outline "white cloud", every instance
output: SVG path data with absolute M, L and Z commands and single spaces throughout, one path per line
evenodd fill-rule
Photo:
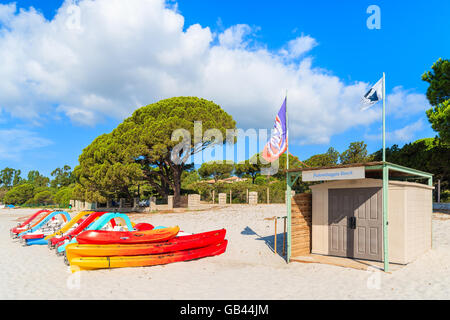
M 52 141 L 38 136 L 35 132 L 29 130 L 21 129 L 0 129 L 0 160 L 18 160 L 21 156 L 24 151 L 32 150 L 50 145 Z
M 17 9 L 16 10 L 16 5 L 15 3 L 11 3 L 11 4 L 4 5 L 0 5 L 0 25 L 3 24 L 9 24 L 10 22 L 14 17 L 14 15 Z
M 390 144 L 397 143 L 404 143 L 409 142 L 415 140 L 415 136 L 417 132 L 418 132 L 424 128 L 424 124 L 422 119 L 419 120 L 394 131 L 386 132 L 386 139 Z M 371 140 L 380 140 L 381 142 L 382 137 L 382 133 L 377 134 L 366 134 L 364 139 Z
M 423 94 L 415 93 L 410 90 L 406 90 L 401 86 L 397 86 L 393 88 L 392 93 L 387 95 L 386 104 L 387 112 L 392 114 L 397 117 L 402 117 L 402 118 L 417 114 L 418 113 L 422 113 L 431 107 L 425 95 Z
M 238 24 L 227 29 L 222 33 L 218 37 L 220 46 L 231 49 L 240 48 L 245 48 L 247 44 L 243 39 L 252 33 L 252 28 L 245 24 Z
M 0 30 L 0 108 L 14 116 L 37 121 L 55 113 L 65 113 L 75 124 L 94 125 L 104 117 L 125 118 L 136 108 L 168 97 L 181 95 L 198 96 L 215 101 L 234 117 L 239 127 L 270 128 L 287 89 L 291 139 L 299 143 L 327 143 L 332 135 L 343 132 L 355 126 L 365 126 L 379 120 L 379 107 L 362 112 L 358 111 L 360 97 L 368 88 L 364 82 L 346 83 L 328 71 L 313 66 L 313 59 L 307 55 L 318 43 L 310 35 L 297 37 L 278 50 L 269 50 L 263 45 L 256 45 L 252 37 L 255 29 L 243 24 L 232 26 L 216 36 L 209 28 L 195 24 L 185 28 L 184 20 L 173 1 L 166 3 L 162 0 L 124 0 L 66 1 L 50 22 L 33 9 L 16 12 L 14 5 L 0 5 L 0 18 L 4 26 Z
M 305 36 L 302 35 L 302 36 L 292 40 L 287 43 L 286 48 L 283 48 L 280 52 L 280 53 L 288 58 L 293 59 L 297 58 L 308 52 L 313 48 L 318 45 L 317 41 L 309 35 Z

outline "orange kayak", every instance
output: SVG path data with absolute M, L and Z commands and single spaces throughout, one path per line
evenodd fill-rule
M 136 267 L 152 266 L 175 262 L 192 260 L 212 256 L 219 255 L 225 252 L 227 244 L 227 240 L 222 241 L 222 242 L 205 247 L 196 249 L 179 251 L 171 253 L 153 255 L 133 256 L 101 257 L 83 257 L 73 258 L 70 262 L 72 272 L 87 270 L 107 268 Z
M 85 231 L 79 234 L 76 239 L 79 244 L 135 244 L 157 242 L 168 240 L 176 236 L 179 231 L 179 226 L 149 230 L 143 231 L 116 231 L 94 230 Z
M 226 230 L 223 229 L 190 235 L 175 237 L 163 242 L 140 244 L 111 244 L 105 245 L 83 244 L 74 243 L 66 246 L 66 259 L 69 263 L 73 258 L 94 256 L 95 257 L 118 256 L 134 256 L 167 253 L 203 247 L 222 242 L 225 238 Z

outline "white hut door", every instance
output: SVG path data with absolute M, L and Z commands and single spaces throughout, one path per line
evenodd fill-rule
M 383 217 L 382 198 L 382 188 L 359 188 L 357 189 L 353 189 L 355 202 L 354 205 L 354 216 L 356 219 L 356 224 L 353 229 L 354 247 L 353 257 L 355 258 L 381 261 L 383 249 L 382 244 L 382 221 Z
M 346 189 L 330 189 L 328 197 L 329 201 L 328 207 L 329 213 L 329 237 L 328 241 L 329 253 L 330 255 L 346 257 L 348 256 L 348 227 L 349 217 L 353 215 L 353 208 L 350 204 L 352 203 L 351 193 L 346 192 Z
M 381 188 L 352 188 L 348 189 L 329 189 L 328 196 L 329 230 L 329 255 L 381 261 L 382 256 L 382 193 Z

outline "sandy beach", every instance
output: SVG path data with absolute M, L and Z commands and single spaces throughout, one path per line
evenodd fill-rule
M 227 228 L 228 249 L 223 255 L 198 260 L 151 267 L 85 271 L 71 274 L 62 257 L 57 256 L 45 246 L 24 247 L 18 240 L 12 240 L 9 235 L 9 229 L 17 224 L 19 219 L 36 211 L 31 209 L 0 209 L 0 299 L 237 299 L 450 299 L 450 215 L 434 214 L 433 223 L 433 248 L 414 262 L 391 273 L 358 270 L 323 264 L 286 263 L 283 257 L 273 254 L 273 222 L 263 218 L 285 215 L 285 205 L 254 205 L 239 205 L 217 207 L 204 211 L 177 213 L 132 214 L 132 221 L 168 226 L 177 225 L 186 232 L 200 232 L 222 228 Z M 280 254 L 282 246 L 282 221 L 279 225 L 278 245 Z

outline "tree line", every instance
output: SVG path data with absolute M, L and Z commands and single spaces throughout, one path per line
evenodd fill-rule
M 72 193 L 75 186 L 76 180 L 73 174 L 70 166 L 66 165 L 61 168 L 57 168 L 50 173 L 51 178 L 45 176 L 36 170 L 29 171 L 26 178 L 21 177 L 21 170 L 19 170 L 7 167 L 0 171 L 0 201 L 7 204 L 31 206 L 36 205 L 51 205 L 55 204 L 67 206 L 72 197 Z
M 75 199 L 104 203 L 109 199 L 130 198 L 148 198 L 151 194 L 164 199 L 173 194 L 175 203 L 180 200 L 181 193 L 199 192 L 208 196 L 213 189 L 228 191 L 233 187 L 238 200 L 243 197 L 243 190 L 254 189 L 272 191 L 279 202 L 284 199 L 286 154 L 281 155 L 278 173 L 272 176 L 265 176 L 260 173 L 265 164 L 253 161 L 258 155 L 239 163 L 205 163 L 196 170 L 193 164 L 177 160 L 191 157 L 209 147 L 225 144 L 229 139 L 217 139 L 217 135 L 225 138 L 228 130 L 236 130 L 236 123 L 230 115 L 214 102 L 195 97 L 173 97 L 139 108 L 110 133 L 101 135 L 82 151 L 78 164 L 72 172 L 63 168 L 56 172 L 53 179 L 43 177 L 36 171 L 30 172 L 27 179 L 21 179 L 19 170 L 5 168 L 2 172 L 2 184 L 0 198 L 5 202 L 17 203 L 42 200 L 55 201 L 63 199 L 56 195 L 65 188 L 65 196 L 71 195 Z M 425 112 L 436 136 L 408 143 L 401 147 L 394 145 L 386 149 L 386 161 L 432 173 L 435 181 L 439 179 L 443 190 L 442 200 L 448 199 L 450 158 L 450 62 L 446 59 L 438 59 L 429 70 L 422 75 L 422 80 L 429 84 L 426 95 L 432 107 Z M 289 154 L 290 168 L 306 166 L 319 167 L 381 160 L 381 150 L 369 155 L 364 141 L 351 142 L 347 150 L 339 152 L 331 146 L 325 153 L 314 155 L 303 161 Z M 231 184 L 219 181 L 232 175 L 248 178 L 248 180 Z M 297 181 L 294 189 L 302 192 L 308 189 L 308 184 Z M 203 124 L 199 132 L 194 126 L 199 120 Z M 71 177 L 70 183 L 63 179 L 57 180 L 57 176 Z M 176 130 L 182 130 L 183 135 L 173 136 Z M 203 183 L 209 179 L 214 179 L 214 184 Z

